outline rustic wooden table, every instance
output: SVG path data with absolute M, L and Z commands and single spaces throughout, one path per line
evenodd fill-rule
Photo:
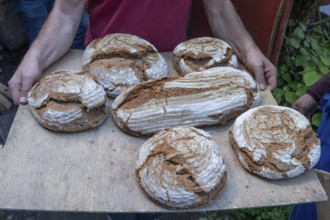
M 5 145 L 0 151 L 0 209 L 19 210 L 100 212 L 172 212 L 155 204 L 146 198 L 135 181 L 134 169 L 140 147 L 147 138 L 131 136 L 123 132 L 115 125 L 111 115 L 106 120 L 103 124 L 96 128 L 88 131 L 76 133 L 58 133 L 50 131 L 40 126 L 34 119 L 27 106 L 20 106 L 18 110 Z M 274 206 L 327 200 L 326 195 L 314 171 L 310 171 L 293 179 L 281 180 L 265 180 L 251 174 L 244 170 L 236 159 L 228 139 L 228 130 L 232 121 L 223 126 L 214 126 L 204 129 L 212 135 L 221 148 L 228 171 L 228 180 L 224 189 L 214 202 L 202 208 L 192 211 L 208 211 L 256 207 Z M 57 70 L 72 69 L 81 69 L 81 63 L 82 51 L 72 50 L 65 56 L 47 70 L 46 73 Z M 269 91 L 264 91 L 261 104 L 277 104 Z M 172 72 L 171 53 L 165 53 L 164 55 Z

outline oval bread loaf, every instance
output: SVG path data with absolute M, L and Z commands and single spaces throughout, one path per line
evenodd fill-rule
M 196 208 L 208 204 L 216 198 L 225 185 L 227 178 L 226 167 L 223 160 L 223 157 L 217 144 L 209 134 L 202 130 L 191 127 L 179 126 L 174 128 L 158 132 L 146 141 L 140 149 L 140 152 L 136 167 L 136 178 L 139 185 L 149 199 L 162 206 L 175 209 L 187 209 Z
M 314 167 L 318 161 L 320 156 L 320 143 L 308 120 L 299 112 L 291 108 L 279 106 L 264 105 L 249 110 L 237 117 L 229 132 L 230 140 L 232 146 L 242 166 L 249 171 L 262 177 L 269 179 L 279 179 L 295 177 Z
M 168 72 L 167 65 L 164 59 L 154 46 L 147 41 L 134 35 L 122 34 L 116 33 L 118 34 L 110 34 L 95 40 L 90 43 L 85 50 L 83 56 L 83 69 L 91 72 L 97 79 L 104 88 L 109 96 L 115 97 L 127 88 L 138 83 L 152 79 L 158 79 L 167 76 Z
M 193 126 L 198 127 L 217 124 L 222 124 L 254 106 L 258 105 L 260 98 L 260 94 L 257 85 L 253 79 L 247 72 L 227 67 L 219 67 L 200 72 L 190 73 L 183 77 L 172 77 L 145 82 L 134 86 L 128 89 L 115 99 L 112 105 L 112 111 L 113 117 L 117 125 L 125 131 L 134 135 L 149 135 L 161 130 L 181 125 Z
M 96 127 L 103 122 L 107 115 L 109 110 L 108 109 L 106 94 L 102 86 L 97 83 L 87 72 L 73 71 L 58 71 L 50 74 L 39 80 L 32 88 L 28 95 L 28 101 L 32 114 L 39 123 L 48 129 L 61 132 L 73 132 L 80 131 Z
M 210 68 L 222 66 L 226 66 L 236 68 L 238 67 L 238 63 L 237 58 L 229 44 L 222 40 L 216 38 L 208 37 L 201 37 L 199 38 L 194 38 L 187 41 L 181 43 L 177 45 L 173 52 L 174 53 L 173 60 L 173 64 L 175 68 L 180 75 L 184 75 L 188 73 L 205 70 Z

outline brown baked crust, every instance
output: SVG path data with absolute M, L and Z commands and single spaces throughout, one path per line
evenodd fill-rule
M 146 41 L 133 35 L 125 34 L 110 34 L 101 38 L 93 40 L 88 46 L 89 49 L 94 50 L 91 54 L 88 59 L 89 62 L 83 64 L 91 63 L 96 60 L 105 59 L 109 59 L 113 57 L 119 57 L 131 59 L 136 59 L 136 58 L 140 59 L 144 57 L 149 53 L 158 56 L 156 48 Z
M 93 128 L 101 124 L 107 116 L 109 109 L 107 102 L 106 94 L 104 90 L 88 72 L 72 71 L 60 71 L 51 73 L 39 80 L 32 88 L 28 96 L 28 100 L 31 111 L 38 123 L 48 129 L 59 132 L 77 132 Z
M 33 112 L 32 113 L 38 122 L 40 124 L 46 128 L 53 131 L 60 132 L 77 132 L 92 129 L 98 126 L 104 121 L 107 116 L 109 107 L 107 105 L 103 105 L 88 111 L 88 113 L 85 109 L 81 118 L 73 121 L 72 122 L 60 125 L 49 124 L 47 121 L 39 119 L 40 115 L 44 112 L 41 110 L 37 110 Z M 57 107 L 62 108 L 62 106 L 57 106 L 55 107 L 56 103 L 52 102 L 51 102 L 47 105 L 51 108 L 56 108 Z
M 227 179 L 227 173 L 219 148 L 210 135 L 202 130 L 191 127 L 181 126 L 159 132 L 145 142 L 141 148 L 136 170 L 136 180 L 146 196 L 152 201 L 161 206 L 172 209 L 191 209 L 200 207 L 210 203 L 217 197 L 224 187 Z
M 305 172 L 313 167 L 318 161 L 320 154 L 320 142 L 306 118 L 298 112 L 290 108 L 279 106 L 261 106 L 250 110 L 238 117 L 229 132 L 230 143 L 236 155 L 243 167 L 252 173 L 268 179 L 279 179 L 295 177 Z
M 150 135 L 163 129 L 181 125 L 200 127 L 226 123 L 248 109 L 259 104 L 260 96 L 256 83 L 248 73 L 232 68 L 219 67 L 200 72 L 192 73 L 188 74 L 184 77 L 169 77 L 157 80 L 153 80 L 133 86 L 115 99 L 112 105 L 112 112 L 114 120 L 118 126 L 126 132 L 137 136 L 144 135 Z
M 164 77 L 168 75 L 167 65 L 164 59 L 154 46 L 145 40 L 134 35 L 118 33 L 106 35 L 102 38 L 92 41 L 85 50 L 83 56 L 83 69 L 91 72 L 91 74 L 95 76 L 106 91 L 108 96 L 115 97 L 127 88 L 138 83 L 151 79 L 156 79 Z
M 137 176 L 137 181 L 139 184 L 140 188 L 143 192 L 146 197 L 153 202 L 162 207 L 175 210 L 186 210 L 198 208 L 205 206 L 214 201 L 224 188 L 227 181 L 227 172 L 225 172 L 221 178 L 220 182 L 219 183 L 213 190 L 208 193 L 203 192 L 203 190 L 194 192 L 200 197 L 201 197 L 201 202 L 197 204 L 193 204 L 193 205 L 182 208 L 173 207 L 159 201 L 153 197 L 147 192 L 141 186 L 139 182 L 140 181 L 138 177 Z M 184 183 L 182 184 L 192 185 L 196 184 L 197 185 L 193 179 L 190 181 L 189 179 L 193 178 L 188 174 L 183 174 L 182 176 L 181 174 L 181 179 L 185 179 L 186 182 L 191 181 L 188 183 Z M 136 175 L 138 175 L 138 171 L 136 171 Z
M 191 72 L 202 71 L 210 68 L 217 67 L 223 67 L 227 66 L 237 68 L 238 66 L 237 58 L 232 49 L 225 41 L 216 38 L 208 37 L 200 37 L 198 38 L 194 38 L 181 43 L 174 49 L 173 64 L 176 70 L 180 75 L 184 75 Z

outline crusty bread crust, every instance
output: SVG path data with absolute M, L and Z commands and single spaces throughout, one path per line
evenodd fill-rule
M 320 143 L 308 120 L 296 110 L 287 107 L 266 105 L 253 108 L 237 117 L 229 132 L 230 142 L 242 166 L 249 171 L 262 177 L 269 179 L 279 179 L 295 177 L 305 172 L 309 169 L 313 168 L 318 161 L 320 156 Z
M 129 133 L 137 136 L 144 135 L 150 135 L 158 131 L 180 125 L 200 127 L 218 124 L 222 124 L 236 117 L 243 112 L 252 107 L 257 106 L 260 100 L 260 94 L 257 85 L 250 75 L 246 72 L 232 68 L 226 67 L 217 67 L 201 72 L 190 73 L 183 77 L 171 77 L 145 82 L 131 87 L 115 99 L 112 105 L 112 111 L 113 117 L 116 123 L 120 128 Z
M 97 83 L 93 77 L 86 72 L 74 71 L 58 71 L 50 74 L 39 80 L 32 88 L 28 95 L 28 103 L 32 113 L 36 120 L 43 126 L 51 130 L 62 132 L 75 132 L 93 128 L 101 124 L 105 119 L 108 113 L 109 109 L 107 102 L 106 94 L 103 88 Z
M 222 40 L 216 38 L 208 37 L 201 37 L 188 40 L 177 45 L 173 52 L 174 53 L 173 60 L 173 64 L 175 68 L 180 75 L 185 75 L 192 72 L 201 71 L 214 67 L 225 66 L 236 68 L 238 67 L 238 63 L 237 58 L 229 44 Z
M 143 39 L 133 35 L 116 33 L 107 35 L 102 38 L 92 41 L 85 50 L 83 56 L 83 69 L 91 72 L 97 79 L 106 91 L 108 96 L 114 97 L 118 96 L 121 92 L 129 87 L 138 83 L 152 79 L 158 79 L 168 75 L 167 65 L 164 59 L 154 46 L 147 41 Z
M 224 187 L 227 179 L 226 167 L 219 147 L 210 135 L 202 130 L 191 127 L 182 126 L 177 127 L 159 132 L 147 140 L 140 149 L 139 157 L 137 161 L 136 172 L 136 178 L 139 185 L 147 197 L 154 202 L 164 207 L 174 209 L 190 209 L 200 207 L 210 203 L 217 197 Z

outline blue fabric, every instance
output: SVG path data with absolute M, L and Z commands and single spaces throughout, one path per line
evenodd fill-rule
M 318 129 L 318 136 L 321 142 L 321 156 L 319 161 L 314 168 L 324 170 L 330 173 L 330 89 L 323 97 L 320 103 L 320 109 L 323 113 L 320 125 Z M 292 209 L 291 214 L 289 220 L 317 220 L 316 203 L 309 203 L 307 204 L 301 204 L 297 205 Z
M 289 220 L 317 220 L 317 214 L 316 207 L 316 203 L 306 203 L 308 204 L 303 204 L 295 205 L 292 210 L 290 216 Z
M 13 9 L 18 15 L 23 23 L 27 33 L 29 39 L 30 45 L 38 34 L 43 24 L 47 18 L 53 7 L 55 0 L 12 0 L 12 5 Z M 89 17 L 86 11 L 84 11 L 77 33 L 71 47 L 73 49 L 84 49 L 85 47 L 84 42 L 86 34 L 87 27 L 89 23 Z
M 328 172 L 330 172 L 330 89 L 323 97 L 320 103 L 320 108 L 322 112 L 323 112 L 321 122 L 318 131 L 318 136 L 321 141 L 321 156 L 319 161 L 316 165 L 315 168 L 324 170 Z

